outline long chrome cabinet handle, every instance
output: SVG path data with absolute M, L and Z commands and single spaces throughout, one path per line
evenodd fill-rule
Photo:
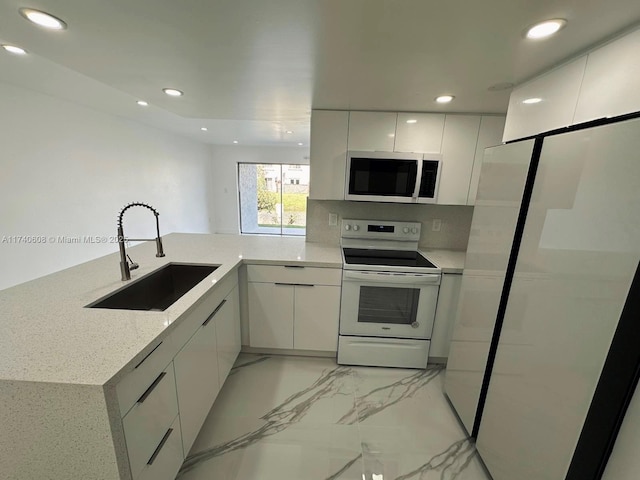
M 152 353 L 154 353 L 163 342 L 161 342 L 149 352 L 134 368 L 135 369 L 136 369 L 146 360 L 150 357 Z
M 206 326 L 213 318 L 227 301 L 225 298 L 215 309 L 209 317 L 203 322 L 202 326 Z
M 169 428 L 163 437 L 161 441 L 155 450 L 147 463 L 147 465 L 152 465 L 156 458 L 159 454 L 162 448 L 168 439 L 171 434 L 173 430 L 172 428 Z
M 159 375 L 138 400 L 137 403 L 143 403 L 161 381 L 167 373 L 163 371 Z
M 300 286 L 313 287 L 315 286 L 314 284 L 310 284 L 292 283 L 288 283 L 276 282 L 275 285 L 278 286 Z

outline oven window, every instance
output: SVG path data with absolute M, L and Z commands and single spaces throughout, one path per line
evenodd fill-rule
M 358 314 L 358 322 L 365 323 L 383 323 L 403 325 L 410 325 L 416 321 L 420 290 L 411 288 L 398 288 L 380 287 L 360 286 L 360 292 Z

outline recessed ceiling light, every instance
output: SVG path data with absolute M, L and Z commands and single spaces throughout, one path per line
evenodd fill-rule
M 410 119 L 406 120 L 406 123 L 409 124 L 413 124 L 417 123 L 417 120 L 415 119 Z
M 201 131 L 208 131 L 208 128 L 206 127 L 201 127 L 201 129 L 200 127 Z
M 435 101 L 438 103 L 448 103 L 452 101 L 455 97 L 451 95 L 443 95 L 435 98 Z
M 136 102 L 139 106 L 146 106 L 144 107 L 148 106 L 148 102 L 141 100 L 140 100 Z
M 18 55 L 25 55 L 27 54 L 26 50 L 23 49 L 19 47 L 12 45 L 3 44 L 2 47 L 3 48 L 7 51 L 13 54 Z
M 395 134 L 391 133 L 387 135 L 389 136 L 387 137 L 394 138 L 395 136 Z
M 179 90 L 172 88 L 164 88 L 163 90 L 165 94 L 169 95 L 170 96 L 178 97 L 183 95 L 183 92 Z
M 527 104 L 534 104 L 539 103 L 543 100 L 541 98 L 535 97 L 533 98 L 529 98 L 522 101 L 522 103 Z
M 548 37 L 556 33 L 568 23 L 565 19 L 552 19 L 534 25 L 528 28 L 526 32 L 526 38 L 531 39 L 540 39 Z
M 299 147 L 300 146 L 301 146 L 305 145 L 301 142 L 298 142 Z
M 238 144 L 239 143 L 238 140 L 233 140 L 234 145 L 235 144 Z
M 20 8 L 19 13 L 25 18 L 33 23 L 48 29 L 55 30 L 63 30 L 67 28 L 67 24 L 62 20 L 48 13 L 29 8 Z
M 287 129 L 286 134 L 293 134 L 293 131 L 289 130 L 288 131 Z

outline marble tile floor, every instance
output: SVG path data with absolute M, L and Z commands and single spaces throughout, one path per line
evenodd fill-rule
M 437 365 L 423 370 L 338 366 L 334 359 L 241 354 L 229 376 L 177 478 L 185 480 L 488 480 L 475 451 L 451 410 L 443 393 L 443 368 Z

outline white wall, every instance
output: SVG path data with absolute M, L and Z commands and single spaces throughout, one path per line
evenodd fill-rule
M 239 202 L 237 184 L 237 163 L 269 163 L 292 164 L 308 164 L 309 151 L 308 147 L 251 147 L 236 145 L 234 146 L 214 146 L 211 174 L 212 198 L 212 207 L 215 217 L 216 233 L 239 234 Z
M 172 232 L 208 232 L 212 230 L 213 217 L 209 215 L 209 190 L 210 146 L 56 98 L 0 82 L 0 251 L 0 289 L 62 269 L 117 250 L 117 244 L 65 243 L 57 237 L 112 236 L 116 234 L 117 213 L 127 202 L 138 201 L 149 203 L 160 212 L 161 235 Z M 154 218 L 151 212 L 136 207 L 125 215 L 125 235 L 154 237 Z M 12 236 L 43 236 L 47 243 L 12 243 Z M 119 275 L 119 267 L 114 263 L 114 276 Z M 144 258 L 134 259 L 142 265 Z

